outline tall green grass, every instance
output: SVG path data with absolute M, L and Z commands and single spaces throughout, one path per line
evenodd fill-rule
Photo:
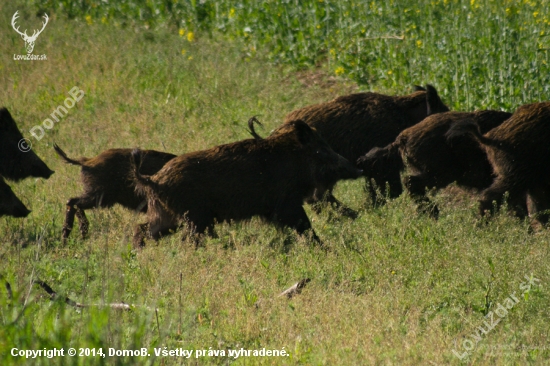
M 306 68 L 323 65 L 336 75 L 344 75 L 361 84 L 384 90 L 397 90 L 414 83 L 429 82 L 443 86 L 443 92 L 451 97 L 453 109 L 496 108 L 511 109 L 526 101 L 548 100 L 550 90 L 550 75 L 548 51 L 550 47 L 550 18 L 548 1 L 491 0 L 351 1 L 306 0 L 302 1 L 213 1 L 127 0 L 108 2 L 100 0 L 33 0 L 36 9 L 53 11 L 58 14 L 90 23 L 110 23 L 144 26 L 148 28 L 166 27 L 187 37 L 191 31 L 195 37 L 206 37 L 212 34 L 223 34 L 228 41 L 238 40 L 243 42 L 243 51 L 253 58 L 258 50 L 267 53 L 272 62 L 291 65 L 296 68 Z

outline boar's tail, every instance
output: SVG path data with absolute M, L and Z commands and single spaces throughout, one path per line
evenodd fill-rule
M 362 169 L 364 169 L 366 176 L 369 172 L 373 172 L 382 169 L 393 169 L 401 171 L 405 168 L 403 162 L 399 149 L 399 141 L 390 144 L 383 148 L 377 147 L 373 148 L 366 154 L 360 157 L 357 161 L 357 165 Z
M 458 122 L 451 126 L 445 135 L 448 142 L 456 138 L 462 136 L 469 135 L 473 137 L 480 143 L 484 145 L 493 145 L 493 140 L 490 139 L 483 136 L 481 133 L 479 125 L 473 120 L 467 120 Z
M 262 140 L 263 138 L 257 134 L 254 128 L 254 122 L 258 124 L 259 126 L 263 126 L 262 125 L 258 119 L 257 119 L 255 115 L 248 120 L 249 133 L 253 136 L 255 140 Z
M 149 176 L 145 176 L 140 173 L 140 169 L 142 161 L 142 157 L 143 153 L 140 149 L 137 148 L 132 151 L 131 155 L 132 173 L 133 173 L 132 177 L 136 185 L 136 191 L 143 192 L 145 188 L 154 185 Z
M 75 160 L 68 157 L 66 153 L 55 143 L 54 143 L 53 147 L 56 152 L 65 162 L 70 164 L 82 166 L 84 162 L 88 160 L 89 159 L 84 158 L 78 159 L 80 160 Z

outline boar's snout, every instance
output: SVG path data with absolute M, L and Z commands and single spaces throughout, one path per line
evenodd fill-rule
M 31 212 L 31 211 L 26 208 L 21 202 L 17 207 L 15 207 L 11 213 L 13 217 L 18 218 L 23 218 L 28 216 Z
M 32 163 L 30 175 L 34 177 L 48 179 L 51 175 L 55 173 L 55 172 L 48 167 L 37 155 L 33 162 Z
M 362 169 L 359 169 L 354 165 L 342 156 L 338 155 L 338 163 L 340 179 L 354 179 L 358 178 L 362 175 L 363 171 Z

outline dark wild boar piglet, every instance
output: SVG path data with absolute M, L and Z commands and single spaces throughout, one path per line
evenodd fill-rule
M 30 148 L 26 152 L 27 145 L 12 116 L 6 108 L 0 108 L 0 175 L 9 180 L 15 181 L 19 181 L 28 177 L 36 177 L 48 179 L 54 173 Z
M 493 211 L 493 201 L 498 205 L 502 204 L 506 191 L 508 195 L 508 205 L 520 219 L 526 215 L 526 202 L 529 197 L 531 205 L 529 209 L 534 219 L 545 225 L 549 218 L 550 200 L 550 102 L 544 102 L 525 105 L 517 109 L 511 117 L 499 126 L 491 130 L 483 135 L 477 124 L 471 121 L 455 125 L 448 133 L 448 137 L 452 140 L 467 133 L 475 137 L 487 154 L 488 159 L 491 164 L 496 177 L 490 186 L 481 192 L 482 196 L 479 205 L 480 215 Z
M 84 210 L 101 207 L 106 208 L 111 207 L 117 203 L 131 210 L 146 212 L 147 206 L 144 198 L 136 195 L 133 177 L 133 168 L 131 164 L 131 149 L 110 149 L 105 151 L 93 158 L 70 159 L 58 145 L 54 144 L 54 148 L 58 155 L 69 164 L 81 166 L 81 178 L 84 188 L 84 192 L 81 196 L 70 198 L 67 202 L 66 213 L 62 236 L 63 240 L 68 237 L 73 228 L 75 213 L 78 218 L 80 231 L 83 238 L 87 235 L 89 225 Z M 151 150 L 144 150 L 141 169 L 141 173 L 149 175 L 154 174 L 158 171 L 170 160 L 177 155 Z
M 18 218 L 26 217 L 30 212 L 27 208 L 13 192 L 8 184 L 4 180 L 1 176 L 0 179 L 0 216 L 12 216 Z
M 486 188 L 493 182 L 492 168 L 484 151 L 472 136 L 466 135 L 451 141 L 447 140 L 446 134 L 453 125 L 466 121 L 477 124 L 483 133 L 497 127 L 513 114 L 506 112 L 487 110 L 472 112 L 449 112 L 432 115 L 415 125 L 406 129 L 400 133 L 394 142 L 383 148 L 374 148 L 364 156 L 358 159 L 358 167 L 370 171 L 376 181 L 386 181 L 396 184 L 400 184 L 400 172 L 407 166 L 410 172 L 404 179 L 405 186 L 413 198 L 419 205 L 419 211 L 431 214 L 434 218 L 438 217 L 439 211 L 438 207 L 432 204 L 426 196 L 426 189 L 441 189 L 454 182 L 463 188 L 479 190 Z
M 449 110 L 441 100 L 433 86 L 427 85 L 426 89 L 417 86 L 413 94 L 402 96 L 391 96 L 368 92 L 355 94 L 339 97 L 329 102 L 307 106 L 289 113 L 286 117 L 286 121 L 301 119 L 316 130 L 328 143 L 334 151 L 353 163 L 361 156 L 376 146 L 383 146 L 394 141 L 398 134 L 405 129 L 421 121 L 429 115 Z M 397 197 L 402 193 L 402 187 L 399 181 L 389 181 L 390 190 L 386 193 L 386 181 L 378 180 L 366 169 L 363 174 L 369 183 L 368 189 L 373 205 L 384 201 L 377 196 L 376 190 L 372 183 L 371 177 L 384 196 Z M 344 215 L 355 218 L 357 214 L 352 210 L 344 206 L 332 195 L 333 185 L 327 185 L 316 190 L 308 202 L 314 204 L 314 210 L 319 211 L 320 207 L 316 203 L 325 200 L 336 207 L 340 208 Z
M 188 236 L 196 242 L 203 233 L 211 233 L 215 222 L 246 220 L 256 215 L 279 227 L 290 227 L 303 234 L 310 230 L 314 240 L 320 243 L 302 206 L 305 199 L 311 196 L 316 187 L 334 184 L 341 179 L 353 179 L 359 177 L 361 172 L 351 163 L 333 151 L 330 147 L 312 128 L 299 119 L 280 126 L 265 140 L 256 135 L 254 139 L 249 139 L 179 156 L 168 163 L 155 175 L 147 176 L 137 172 L 144 154 L 139 150 L 134 150 L 136 188 L 148 198 L 148 223 L 137 226 L 134 237 L 134 246 L 143 247 L 146 234 L 156 240 L 185 223 L 184 238 Z

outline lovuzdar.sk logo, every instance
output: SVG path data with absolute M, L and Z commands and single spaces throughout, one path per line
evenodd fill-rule
M 14 55 L 14 60 L 45 60 L 47 59 L 45 54 L 41 55 L 34 55 L 32 54 L 35 44 L 37 38 L 42 32 L 46 26 L 49 19 L 47 15 L 48 14 L 44 14 L 44 21 L 41 30 L 35 30 L 31 36 L 28 36 L 26 28 L 24 32 L 21 32 L 16 24 L 17 19 L 19 18 L 18 11 L 16 11 L 12 18 L 11 24 L 14 30 L 21 36 L 25 43 L 26 55 Z

